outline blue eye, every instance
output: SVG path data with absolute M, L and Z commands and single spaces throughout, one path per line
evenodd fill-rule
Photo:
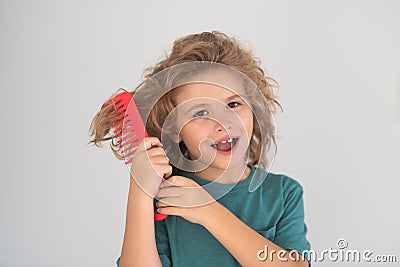
M 194 117 L 200 117 L 205 116 L 209 114 L 209 112 L 205 110 L 200 110 L 202 111 L 197 111 L 199 112 L 195 113 Z

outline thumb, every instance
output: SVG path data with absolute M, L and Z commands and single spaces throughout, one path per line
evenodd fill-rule
M 163 181 L 160 187 L 160 188 L 173 186 L 186 187 L 198 187 L 198 184 L 192 180 L 183 176 L 172 176 L 167 180 Z

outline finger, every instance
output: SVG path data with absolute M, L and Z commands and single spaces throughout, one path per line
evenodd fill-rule
M 153 165 L 158 164 L 163 164 L 168 165 L 169 163 L 169 159 L 164 156 L 160 155 L 158 156 L 154 156 L 150 158 L 151 161 Z
M 178 206 L 176 205 L 175 205 L 171 203 L 170 203 L 172 198 L 167 198 L 159 200 L 156 203 L 156 207 L 158 208 L 170 206 Z
M 155 164 L 154 167 L 154 169 L 160 177 L 164 178 L 170 176 L 172 173 L 172 166 L 168 164 Z
M 147 153 L 147 157 L 154 163 L 169 164 L 169 159 L 162 148 L 153 148 L 144 152 Z
M 164 188 L 169 187 L 178 186 L 170 181 L 174 176 L 171 177 L 165 180 L 160 184 L 160 188 Z
M 160 186 L 160 188 L 168 187 L 172 186 L 187 187 L 197 187 L 199 186 L 197 183 L 190 179 L 182 176 L 173 176 L 167 180 L 163 181 Z
M 148 150 L 147 149 L 147 154 L 150 156 L 165 156 L 166 158 L 166 154 L 163 148 L 161 147 L 154 147 L 152 148 Z
M 173 197 L 178 197 L 182 195 L 182 188 L 178 187 L 165 187 L 160 189 L 157 195 L 157 198 L 164 199 L 162 198 Z
M 176 203 L 175 204 L 174 201 L 175 199 L 175 203 L 176 201 L 176 198 L 170 197 L 160 200 L 159 199 L 156 203 L 156 207 L 158 208 L 172 206 L 180 206 Z
M 181 208 L 177 207 L 173 207 L 169 206 L 169 207 L 158 208 L 157 211 L 158 212 L 164 214 L 170 215 L 181 216 L 182 212 Z
M 163 146 L 159 139 L 156 137 L 145 137 L 142 142 L 145 150 L 148 150 L 153 147 L 161 147 Z

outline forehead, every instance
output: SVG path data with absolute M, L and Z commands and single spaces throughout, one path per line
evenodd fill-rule
M 182 86 L 178 91 L 177 98 L 177 104 L 180 104 L 184 102 L 189 100 L 202 99 L 213 99 L 218 100 L 222 102 L 226 99 L 235 95 L 237 95 L 237 93 L 231 91 L 225 88 L 221 87 L 217 85 L 207 83 L 203 83 L 197 82 L 199 83 L 193 83 Z
M 218 100 L 223 101 L 226 99 L 235 95 L 241 95 L 244 93 L 244 89 L 243 80 L 238 76 L 226 71 L 222 70 L 215 70 L 211 71 L 197 75 L 193 78 L 191 82 L 181 86 L 177 91 L 177 95 L 176 99 L 178 104 L 188 100 L 199 98 L 209 98 Z

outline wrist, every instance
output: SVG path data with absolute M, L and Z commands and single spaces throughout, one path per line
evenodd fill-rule
M 130 182 L 129 195 L 135 197 L 135 199 L 139 199 L 145 201 L 153 202 L 153 198 L 155 198 L 148 193 L 143 190 L 140 185 L 138 185 L 136 181 L 131 176 Z
M 227 215 L 227 214 L 231 212 L 223 206 L 223 205 L 216 201 L 215 202 L 209 205 L 205 216 L 202 223 L 201 224 L 207 229 L 209 229 L 216 225 L 222 219 Z

